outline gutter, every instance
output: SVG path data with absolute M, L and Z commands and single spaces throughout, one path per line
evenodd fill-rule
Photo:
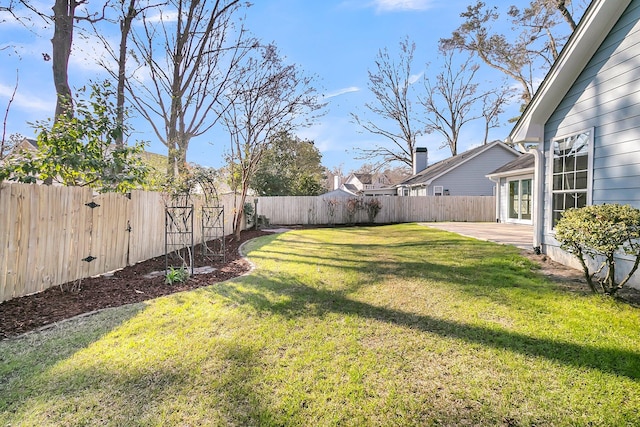
M 544 161 L 543 142 L 540 138 L 535 141 L 518 141 L 517 144 L 523 152 L 529 153 L 534 155 L 534 198 L 535 204 L 533 214 L 533 249 L 536 254 L 544 253 L 542 249 L 544 232 L 543 222 L 544 214 Z M 512 142 L 509 136 L 505 142 L 510 143 Z M 529 148 L 525 147 L 525 142 L 530 144 Z M 530 145 L 535 144 L 534 147 Z

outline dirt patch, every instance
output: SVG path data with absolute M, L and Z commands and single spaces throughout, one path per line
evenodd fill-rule
M 106 275 L 85 279 L 80 282 L 50 288 L 40 293 L 14 299 L 0 303 L 0 339 L 14 336 L 50 325 L 83 314 L 106 308 L 140 302 L 161 296 L 209 285 L 239 276 L 250 270 L 250 264 L 239 255 L 239 246 L 246 241 L 268 233 L 261 230 L 242 231 L 240 240 L 236 240 L 229 236 L 225 238 L 225 260 L 203 256 L 196 246 L 194 261 L 194 267 L 212 266 L 215 270 L 205 274 L 196 274 L 183 283 L 165 284 L 164 273 L 150 278 L 145 276 L 153 272 L 165 271 L 165 257 L 161 256 L 121 269 L 110 275 Z
M 534 262 L 540 266 L 539 273 L 559 284 L 560 287 L 571 292 L 590 294 L 591 292 L 584 277 L 583 272 L 564 265 L 554 261 L 546 255 L 537 255 L 533 252 L 528 250 L 521 250 L 521 254 Z M 626 287 L 617 292 L 617 298 L 633 306 L 640 307 L 640 290 L 632 288 Z

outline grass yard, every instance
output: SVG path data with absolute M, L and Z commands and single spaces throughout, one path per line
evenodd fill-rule
M 249 257 L 258 267 L 251 275 L 198 290 L 164 297 L 142 304 L 106 310 L 97 315 L 69 322 L 55 329 L 0 343 L 0 425 L 24 426 L 67 425 L 207 425 L 304 426 L 420 425 L 585 425 L 640 426 L 640 310 L 601 297 L 567 292 L 537 274 L 533 265 L 514 249 L 416 225 L 396 225 L 384 227 L 304 230 L 260 238 L 248 244 Z

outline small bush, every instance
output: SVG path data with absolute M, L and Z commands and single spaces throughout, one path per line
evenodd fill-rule
M 358 198 L 354 197 L 347 199 L 346 203 L 347 221 L 348 224 L 355 224 L 355 220 L 357 212 L 363 209 L 363 204 L 362 200 Z
M 325 199 L 325 203 L 327 204 L 328 210 L 329 220 L 329 224 L 331 224 L 335 223 L 335 214 L 337 206 L 341 204 L 340 200 L 335 198 L 330 198 L 332 199 Z
M 370 223 L 373 223 L 376 217 L 380 211 L 382 207 L 382 205 L 379 199 L 377 198 L 372 198 L 374 199 L 369 199 L 365 202 L 365 206 L 367 211 L 368 219 Z
M 167 272 L 165 278 L 165 284 L 172 285 L 176 283 L 182 283 L 189 279 L 189 272 L 184 266 L 180 268 L 175 268 L 171 267 Z
M 613 204 L 604 204 L 570 209 L 565 212 L 555 228 L 556 238 L 561 243 L 561 248 L 575 255 L 581 263 L 587 282 L 593 292 L 613 295 L 625 285 L 637 269 L 640 262 L 640 210 L 627 205 Z M 615 255 L 619 252 L 636 257 L 633 266 L 625 278 L 618 283 L 615 277 Z M 586 257 L 603 260 L 599 268 L 592 273 L 587 266 Z

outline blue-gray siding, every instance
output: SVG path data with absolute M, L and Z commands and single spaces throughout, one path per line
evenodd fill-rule
M 550 214 L 551 210 L 549 165 L 552 153 L 551 142 L 555 137 L 567 136 L 588 129 L 593 129 L 593 165 L 591 198 L 593 204 L 618 203 L 640 207 L 640 0 L 633 0 L 629 6 L 598 49 L 545 125 L 544 148 L 545 152 L 544 217 L 544 232 L 543 241 L 546 253 L 556 260 L 580 268 L 574 257 L 560 250 L 551 230 Z M 631 265 L 627 256 L 622 256 L 623 262 L 618 264 L 617 274 L 626 274 Z M 640 282 L 636 276 L 631 285 L 640 287 Z
M 465 195 L 466 196 L 489 196 L 494 195 L 495 189 L 495 184 L 485 176 L 519 156 L 518 155 L 498 145 L 488 150 L 483 152 L 433 181 L 429 189 L 429 195 L 433 195 L 433 186 L 442 186 L 444 190 L 449 190 L 449 194 L 453 196 Z
M 640 207 L 640 0 L 635 0 L 629 6 L 592 58 L 545 125 L 545 149 L 548 168 L 551 140 L 555 137 L 568 135 L 590 128 L 594 129 L 594 147 L 592 193 L 592 203 L 622 203 Z M 545 230 L 549 232 L 550 220 L 549 175 L 546 169 L 545 178 Z M 549 236 L 544 243 L 553 244 L 553 239 Z

